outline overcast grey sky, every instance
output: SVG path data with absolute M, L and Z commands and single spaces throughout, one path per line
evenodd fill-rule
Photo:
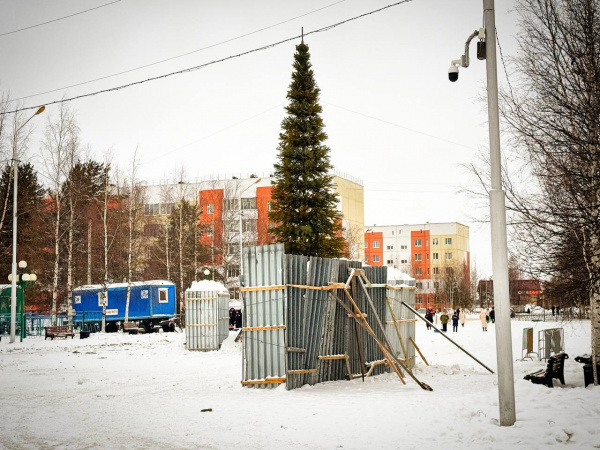
M 231 0 L 122 0 L 104 7 L 42 26 L 0 36 L 0 90 L 9 91 L 13 99 L 31 96 L 23 101 L 27 107 L 114 87 L 218 60 L 299 35 L 303 26 L 321 98 L 332 162 L 336 168 L 365 181 L 365 225 L 375 225 L 457 221 L 470 226 L 472 259 L 484 276 L 491 274 L 490 228 L 471 222 L 471 215 L 483 218 L 488 212 L 457 191 L 472 181 L 460 165 L 472 162 L 488 145 L 487 108 L 480 99 L 485 93 L 485 63 L 476 59 L 474 42 L 471 47 L 471 68 L 461 68 L 458 82 L 450 83 L 446 74 L 451 61 L 460 57 L 469 34 L 483 25 L 482 0 L 414 0 L 319 33 L 308 33 L 396 2 L 392 0 L 257 0 L 251 1 Z M 100 156 L 105 149 L 113 147 L 117 165 L 127 166 L 137 145 L 142 163 L 142 178 L 152 181 L 171 176 L 183 163 L 190 178 L 209 174 L 271 171 L 274 161 L 293 57 L 299 39 L 194 71 L 71 102 L 81 128 L 82 140 Z M 0 35 L 107 4 L 113 0 L 0 0 Z M 505 57 L 515 53 L 516 14 L 510 11 L 513 2 L 496 0 L 497 29 Z M 58 111 L 56 104 L 35 120 L 36 132 L 29 154 L 35 158 L 45 121 Z M 65 90 L 61 88 L 149 65 L 154 65 Z M 152 64 L 187 53 L 191 54 L 157 64 Z M 506 81 L 501 65 L 498 80 Z

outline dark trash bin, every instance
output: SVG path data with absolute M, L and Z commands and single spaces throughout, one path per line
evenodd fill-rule
M 584 376 L 584 382 L 586 387 L 590 384 L 594 384 L 593 373 L 593 369 L 592 364 L 584 364 L 583 368 Z M 600 373 L 600 364 L 597 364 L 597 371 L 599 375 Z
M 82 339 L 89 338 L 90 334 L 90 332 L 88 331 L 81 331 L 80 334 L 80 339 Z

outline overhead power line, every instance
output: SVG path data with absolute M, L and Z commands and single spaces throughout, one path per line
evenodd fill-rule
M 257 48 L 199 65 L 173 72 L 130 83 L 123 85 L 76 96 L 50 102 L 44 103 L 45 106 L 67 102 L 100 94 L 119 90 L 176 75 L 199 70 L 208 66 L 212 65 L 260 51 L 275 47 L 287 42 L 295 40 L 301 37 L 301 35 L 297 35 L 292 37 L 273 43 Z M 414 0 L 402 0 L 397 2 L 383 7 L 337 23 L 308 32 L 304 33 L 303 36 L 307 36 L 313 34 L 328 31 L 334 28 L 359 19 L 405 3 L 411 2 Z M 16 112 L 36 109 L 42 105 L 20 108 L 2 113 L 0 115 L 16 113 Z
M 341 0 L 336 2 L 303 14 L 277 23 L 233 38 L 228 39 L 211 45 L 178 55 L 123 71 L 86 81 L 39 93 L 29 95 L 11 100 L 14 102 L 27 99 L 33 97 L 60 91 L 74 87 L 76 87 L 103 80 L 157 65 L 166 62 L 183 57 L 212 48 L 258 33 L 306 16 L 333 6 L 346 1 L 347 0 Z
M 102 8 L 121 1 L 122 0 L 115 0 L 115 1 L 82 11 L 69 15 L 38 24 L 11 31 L 3 33 L 0 33 L 0 37 L 7 35 L 12 34 L 34 28 L 62 20 L 82 14 L 95 10 Z

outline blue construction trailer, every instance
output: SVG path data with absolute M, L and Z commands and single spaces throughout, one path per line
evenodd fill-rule
M 150 331 L 157 325 L 162 325 L 164 330 L 173 324 L 168 320 L 176 318 L 176 291 L 174 282 L 162 280 L 131 282 L 128 321 L 137 322 L 139 326 L 143 327 Z M 128 284 L 124 283 L 107 284 L 106 291 L 104 285 L 87 285 L 75 288 L 72 294 L 72 305 L 76 315 L 87 322 L 96 322 L 101 321 L 104 298 L 107 292 L 106 319 L 107 331 L 116 331 L 118 324 L 125 320 L 125 313 Z

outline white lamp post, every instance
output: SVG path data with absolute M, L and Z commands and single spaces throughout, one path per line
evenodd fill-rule
M 15 343 L 16 308 L 16 290 L 17 268 L 16 258 L 17 248 L 17 209 L 18 187 L 18 164 L 16 152 L 16 146 L 13 142 L 13 176 L 14 180 L 13 195 L 13 238 L 12 261 L 11 306 L 11 324 L 10 343 Z M 40 114 L 45 110 L 45 106 L 41 106 L 35 113 L 16 130 L 15 134 L 15 138 L 23 127 L 34 117 Z
M 28 264 L 23 260 L 18 263 L 19 273 L 15 277 L 12 273 L 8 275 L 8 280 L 15 284 L 17 283 L 21 289 L 18 301 L 19 300 L 21 312 L 21 325 L 20 340 L 21 342 L 26 335 L 25 330 L 25 319 L 24 315 L 25 311 L 25 289 L 30 283 L 34 283 L 37 279 L 36 274 L 29 274 L 24 272 Z M 14 334 L 14 330 L 16 321 L 11 324 L 11 335 Z M 16 288 L 14 290 L 16 293 Z
M 261 178 L 259 178 L 244 189 L 240 191 L 239 196 L 240 219 L 239 220 L 239 239 L 240 253 L 239 257 L 240 271 L 239 283 L 241 289 L 243 270 L 242 258 L 243 242 L 243 230 L 242 221 L 243 217 L 242 200 L 242 194 L 250 188 L 261 181 Z

